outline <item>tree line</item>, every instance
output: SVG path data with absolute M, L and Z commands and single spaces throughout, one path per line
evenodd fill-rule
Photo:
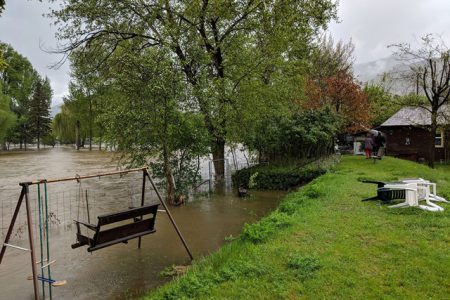
M 54 139 L 51 133 L 51 124 L 50 111 L 52 92 L 49 79 L 41 77 L 26 58 L 16 51 L 8 44 L 0 43 L 0 139 L 1 149 L 5 150 L 9 149 L 10 144 L 18 144 L 20 149 L 26 149 L 28 143 L 36 143 L 39 150 L 41 144 L 45 144 L 54 145 Z
M 68 2 L 51 14 L 59 28 L 57 36 L 64 45 L 57 52 L 66 54 L 73 70 L 70 92 L 64 101 L 61 113 L 55 117 L 54 128 L 60 139 L 83 145 L 83 138 L 114 143 L 125 161 L 132 165 L 151 164 L 155 173 L 163 179 L 169 200 L 174 200 L 188 186 L 197 180 L 200 157 L 211 154 L 217 176 L 224 176 L 225 145 L 243 145 L 246 149 L 257 153 L 260 160 L 275 162 L 323 156 L 333 151 L 335 135 L 340 132 L 352 132 L 369 125 L 374 118 L 366 92 L 356 81 L 352 73 L 353 47 L 351 43 L 336 42 L 324 35 L 328 23 L 336 17 L 337 2 L 328 0 L 246 1 L 104 1 L 87 0 L 79 3 Z

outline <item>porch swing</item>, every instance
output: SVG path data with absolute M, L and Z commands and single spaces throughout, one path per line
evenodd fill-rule
M 99 215 L 97 218 L 97 224 L 92 224 L 90 220 L 90 215 L 88 198 L 86 189 L 86 211 L 88 222 L 79 221 L 79 211 L 77 215 L 77 220 L 74 220 L 77 228 L 76 242 L 70 246 L 73 249 L 88 245 L 87 251 L 92 252 L 115 244 L 122 243 L 127 244 L 129 240 L 139 238 L 139 248 L 140 246 L 140 238 L 145 235 L 151 234 L 156 232 L 154 226 L 159 204 L 147 205 L 111 213 Z M 80 208 L 80 204 L 84 193 L 82 188 L 81 177 L 76 175 L 79 189 L 78 194 L 78 208 Z M 144 201 L 145 181 L 145 175 L 144 174 L 142 197 L 142 205 Z M 84 226 L 88 231 L 94 234 L 83 234 L 80 225 Z
M 153 205 L 144 205 L 146 179 L 148 179 L 160 203 L 163 207 L 191 260 L 193 260 L 192 254 L 187 244 L 169 210 L 162 198 L 146 167 L 141 168 L 90 175 L 62 178 L 47 180 L 46 179 L 20 183 L 21 188 L 21 192 L 18 200 L 5 238 L 0 253 L 0 264 L 2 263 L 7 247 L 8 247 L 30 252 L 31 262 L 32 276 L 34 291 L 34 299 L 40 299 L 38 283 L 40 280 L 43 284 L 42 293 L 43 298 L 45 298 L 44 285 L 48 283 L 51 297 L 51 286 L 57 286 L 65 283 L 65 281 L 57 281 L 51 278 L 50 267 L 55 261 L 50 261 L 48 232 L 43 232 L 44 229 L 48 231 L 48 222 L 49 216 L 47 204 L 47 184 L 77 180 L 79 183 L 83 179 L 115 175 L 118 174 L 126 174 L 132 172 L 142 172 L 143 176 L 141 202 L 139 207 L 133 207 L 123 211 L 100 215 L 96 225 L 90 224 L 89 215 L 89 209 L 87 204 L 88 220 L 88 224 L 79 220 L 74 220 L 77 227 L 76 242 L 70 246 L 76 248 L 87 245 L 90 246 L 86 249 L 91 252 L 119 243 L 126 243 L 132 239 L 139 238 L 138 249 L 141 245 L 141 237 L 155 232 L 155 220 L 159 204 Z M 36 266 L 32 216 L 33 212 L 30 205 L 29 192 L 29 187 L 33 185 L 38 185 L 39 230 L 40 232 L 41 256 L 41 260 L 37 263 L 41 264 L 41 269 L 48 268 L 47 278 L 43 276 L 44 274 L 39 275 Z M 9 244 L 13 229 L 23 202 L 25 202 L 27 223 L 28 231 L 29 249 Z M 87 235 L 81 234 L 81 225 L 94 232 L 92 239 Z M 40 193 L 40 184 L 44 185 L 45 200 L 42 204 Z M 43 257 L 45 244 L 47 251 L 47 257 Z M 109 228 L 104 229 L 107 224 Z M 132 221 L 124 224 L 128 220 Z

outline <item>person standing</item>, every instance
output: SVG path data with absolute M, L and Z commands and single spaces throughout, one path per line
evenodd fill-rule
M 371 129 L 371 130 L 368 131 L 372 134 L 373 134 L 373 153 L 377 156 L 381 158 L 385 153 L 384 152 L 385 147 L 386 139 L 384 135 L 381 131 Z
M 365 141 L 365 151 L 366 159 L 370 159 L 370 158 L 372 155 L 372 151 L 374 146 L 374 142 L 371 134 L 369 133 L 367 133 Z

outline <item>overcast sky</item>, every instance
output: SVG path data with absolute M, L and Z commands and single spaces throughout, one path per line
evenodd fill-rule
M 450 0 L 340 0 L 339 11 L 339 15 L 340 23 L 333 22 L 330 27 L 330 32 L 336 40 L 341 40 L 348 41 L 351 39 L 355 46 L 355 51 L 356 63 L 361 63 L 375 60 L 386 57 L 392 54 L 392 49 L 388 49 L 387 46 L 394 43 L 405 42 L 417 45 L 417 41 L 423 36 L 428 33 L 440 34 L 449 47 L 450 45 Z
M 450 0 L 340 0 L 339 13 L 340 23 L 333 22 L 330 26 L 330 31 L 336 40 L 352 41 L 355 45 L 355 53 L 356 63 L 368 62 L 389 56 L 391 52 L 387 45 L 398 42 L 407 42 L 414 43 L 422 36 L 427 33 L 439 33 L 450 46 Z M 58 70 L 49 69 L 48 66 L 58 61 L 60 57 L 54 54 L 45 53 L 40 47 L 53 48 L 57 45 L 54 37 L 55 27 L 50 25 L 51 21 L 41 15 L 48 12 L 49 5 L 46 1 L 6 0 L 6 9 L 0 17 L 0 41 L 11 44 L 15 50 L 28 58 L 39 73 L 50 78 L 54 94 L 54 105 L 62 102 L 62 96 L 67 93 L 70 69 L 67 63 Z

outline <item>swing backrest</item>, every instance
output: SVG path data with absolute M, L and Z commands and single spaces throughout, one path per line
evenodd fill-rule
M 98 216 L 98 226 L 106 225 L 138 217 L 150 214 L 156 215 L 158 205 L 149 205 L 140 207 L 133 208 L 123 211 L 105 214 Z
M 125 243 L 129 240 L 145 235 L 150 234 L 155 232 L 154 225 L 159 204 L 132 208 L 127 210 L 98 216 L 98 221 L 97 225 L 88 224 L 78 221 L 76 223 L 78 228 L 77 237 L 78 242 L 71 247 L 76 248 L 85 245 L 89 245 L 88 251 L 90 252 L 119 243 Z M 82 234 L 79 227 L 79 223 L 95 231 L 93 238 L 87 236 Z M 123 222 L 129 220 L 132 222 Z
M 97 231 L 93 238 L 95 246 L 88 250 L 92 251 L 111 245 L 125 241 L 154 232 L 154 226 L 158 205 L 152 205 L 132 209 L 125 211 L 102 215 L 98 217 Z M 105 230 L 101 230 L 102 226 L 111 224 L 132 219 L 133 222 L 111 228 Z M 150 218 L 140 220 L 140 218 L 150 214 L 154 215 Z

